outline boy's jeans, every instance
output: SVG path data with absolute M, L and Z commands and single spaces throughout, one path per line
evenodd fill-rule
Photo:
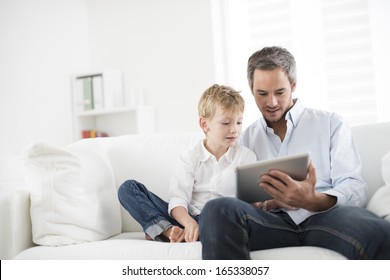
M 118 191 L 118 197 L 121 204 L 142 227 L 145 233 L 149 235 L 153 239 L 158 240 L 161 233 L 167 229 L 174 225 L 182 227 L 179 223 L 168 214 L 168 203 L 153 193 L 147 190 L 147 188 L 142 184 L 134 180 L 126 180 L 120 187 Z M 197 217 L 192 217 L 196 220 L 197 220 Z

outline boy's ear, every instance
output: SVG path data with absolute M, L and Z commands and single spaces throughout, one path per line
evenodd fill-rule
M 200 117 L 199 120 L 199 124 L 201 128 L 204 132 L 205 133 L 209 132 L 208 131 L 208 128 L 206 119 L 202 117 Z

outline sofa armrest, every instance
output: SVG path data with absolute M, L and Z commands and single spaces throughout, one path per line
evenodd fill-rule
M 30 191 L 27 189 L 19 189 L 11 193 L 5 194 L 0 197 L 0 222 L 1 226 L 0 235 L 0 259 L 11 259 L 17 255 L 20 252 L 34 245 L 32 241 L 32 231 L 30 215 Z

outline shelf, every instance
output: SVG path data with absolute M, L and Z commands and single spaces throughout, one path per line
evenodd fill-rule
M 79 117 L 87 117 L 94 116 L 107 115 L 111 114 L 124 113 L 131 112 L 137 110 L 137 108 L 135 107 L 117 107 L 119 108 L 101 109 L 95 109 L 83 111 L 76 114 Z
M 110 136 L 116 136 L 128 134 L 140 134 L 153 133 L 155 130 L 155 119 L 154 108 L 151 106 L 143 105 L 141 106 L 125 106 L 116 108 L 98 109 L 94 109 L 81 112 L 74 114 L 74 136 L 75 140 L 80 139 L 82 135 L 82 130 L 94 130 L 106 133 Z
M 116 136 L 128 134 L 143 134 L 155 132 L 155 116 L 153 107 L 145 105 L 131 105 L 125 103 L 122 81 L 122 75 L 118 70 L 106 69 L 100 72 L 93 72 L 81 74 L 72 77 L 73 86 L 72 89 L 72 102 L 74 139 L 77 140 L 83 137 L 83 132 L 90 131 L 95 131 L 108 134 L 110 136 Z

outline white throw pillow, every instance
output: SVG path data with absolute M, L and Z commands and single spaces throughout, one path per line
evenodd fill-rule
M 98 142 L 91 139 L 78 141 L 63 148 L 41 142 L 34 143 L 25 148 L 22 154 L 22 163 L 26 181 L 31 188 L 31 205 L 30 210 L 32 225 L 33 242 L 39 245 L 59 246 L 106 239 L 121 232 L 121 220 L 120 207 L 117 196 L 112 170 Z
M 384 218 L 390 222 L 390 150 L 382 159 L 382 173 L 383 179 L 386 185 L 378 189 L 372 197 L 367 205 L 367 209 L 371 211 L 380 217 Z
M 382 159 L 382 176 L 384 181 L 387 186 L 390 186 L 390 151 L 385 154 L 385 155 Z
M 370 200 L 367 206 L 367 209 L 380 217 L 385 219 L 389 221 L 390 223 L 390 186 L 383 186 L 377 190 Z

